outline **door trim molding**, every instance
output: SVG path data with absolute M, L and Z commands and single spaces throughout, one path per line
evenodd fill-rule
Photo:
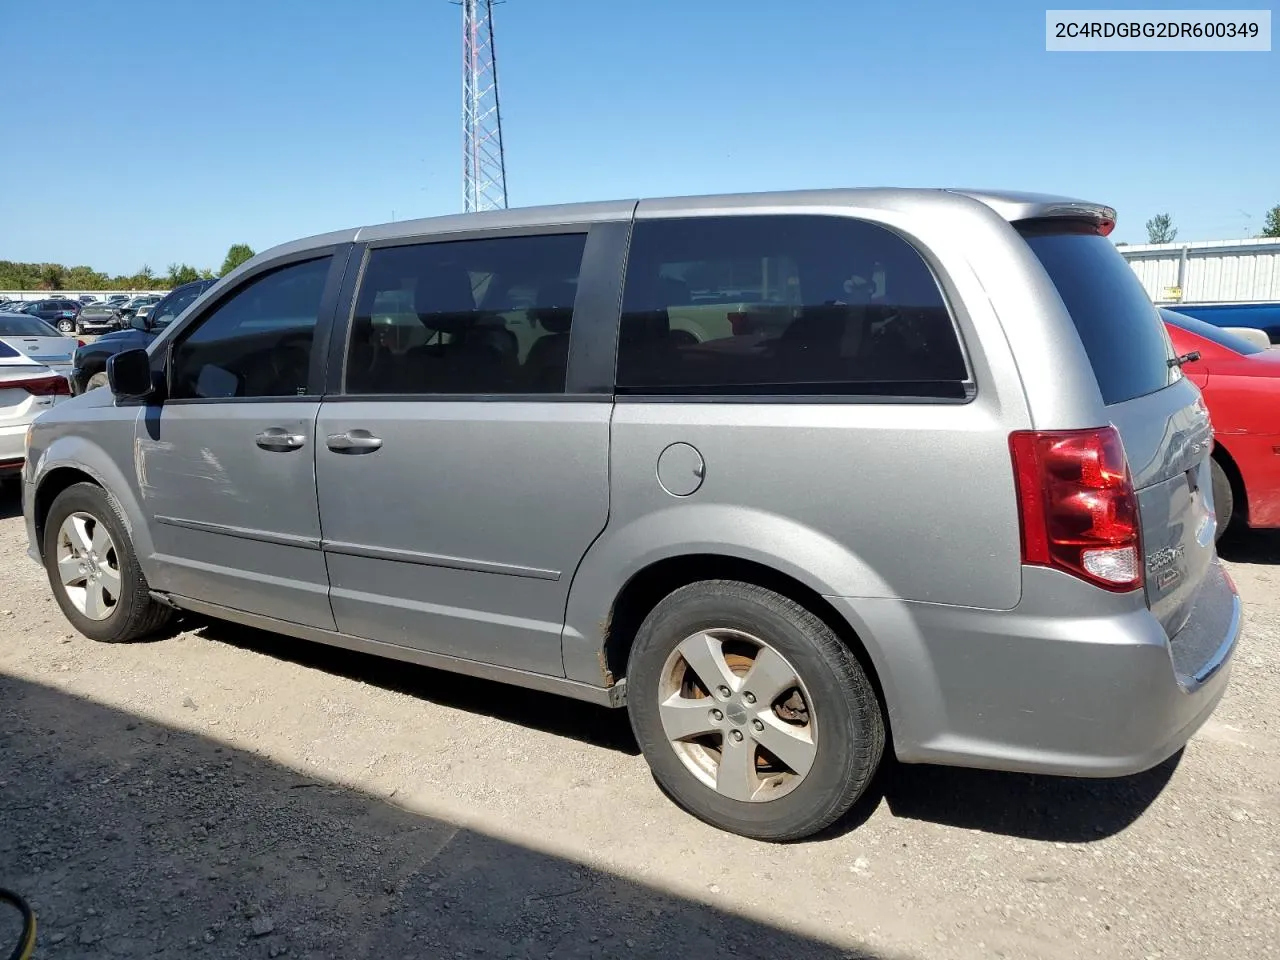
M 377 559 L 469 571 L 552 581 L 558 581 L 562 575 L 560 571 L 414 551 L 381 547 L 326 539 L 320 542 L 320 547 L 324 552 L 372 559 Z
M 162 515 L 154 515 L 155 522 L 166 525 L 208 533 L 230 536 L 272 544 L 315 550 L 321 550 L 321 540 L 317 538 L 272 532 L 263 530 Z

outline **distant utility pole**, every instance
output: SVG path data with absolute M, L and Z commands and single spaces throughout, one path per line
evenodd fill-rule
M 492 13 L 493 0 L 460 0 L 463 11 L 463 119 L 464 212 L 507 208 L 508 201 L 505 177 L 505 157 L 503 148 Z

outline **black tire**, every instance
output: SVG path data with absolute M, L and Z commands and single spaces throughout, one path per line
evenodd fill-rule
M 1234 494 L 1229 478 L 1223 468 L 1216 459 L 1211 459 L 1212 490 L 1217 524 L 1215 539 L 1219 540 L 1236 525 Z
M 76 326 L 74 322 L 65 319 L 58 322 L 57 329 L 64 334 L 69 334 L 75 332 Z
M 879 700 L 859 661 L 823 621 L 798 603 L 765 588 L 736 581 L 712 580 L 693 583 L 671 593 L 652 610 L 640 627 L 630 655 L 627 681 L 628 707 L 634 733 L 659 785 L 684 809 L 715 827 L 751 838 L 772 841 L 797 840 L 819 832 L 847 813 L 870 783 L 884 754 L 885 732 Z M 689 771 L 664 733 L 659 707 L 664 666 L 677 646 L 697 632 L 719 628 L 741 631 L 763 640 L 790 663 L 809 693 L 817 729 L 816 750 L 810 770 L 789 793 L 760 803 L 733 799 L 715 790 Z
M 147 582 L 138 564 L 132 543 L 118 509 L 106 492 L 94 483 L 82 482 L 69 487 L 56 497 L 46 518 L 43 540 L 44 564 L 55 599 L 65 616 L 78 631 L 93 640 L 103 642 L 127 642 L 153 635 L 171 619 L 172 610 L 152 599 Z M 83 513 L 105 525 L 113 542 L 121 588 L 111 611 L 104 619 L 96 620 L 86 616 L 74 606 L 58 573 L 58 535 L 63 522 L 73 513 Z

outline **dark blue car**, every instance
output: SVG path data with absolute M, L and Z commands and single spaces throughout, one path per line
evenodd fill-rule
M 129 328 L 106 334 L 78 349 L 75 353 L 71 375 L 72 391 L 78 394 L 107 384 L 106 364 L 109 357 L 124 351 L 148 346 L 165 327 L 211 286 L 216 283 L 216 279 L 205 279 L 179 286 L 159 301 L 146 317 L 132 317 Z

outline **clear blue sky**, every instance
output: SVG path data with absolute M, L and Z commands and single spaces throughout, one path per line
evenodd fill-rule
M 845 185 L 994 186 L 1064 193 L 1111 203 L 1121 211 L 1116 238 L 1140 243 L 1147 217 L 1168 210 L 1184 240 L 1256 235 L 1265 209 L 1280 202 L 1280 54 L 1052 54 L 1044 52 L 1044 4 L 810 0 L 507 0 L 495 14 L 512 205 L 653 195 Z M 5 145 L 0 148 L 0 259 L 86 264 L 115 273 L 180 261 L 217 268 L 230 242 L 244 241 L 259 249 L 313 232 L 460 210 L 460 9 L 445 0 L 221 0 L 1 0 Z

